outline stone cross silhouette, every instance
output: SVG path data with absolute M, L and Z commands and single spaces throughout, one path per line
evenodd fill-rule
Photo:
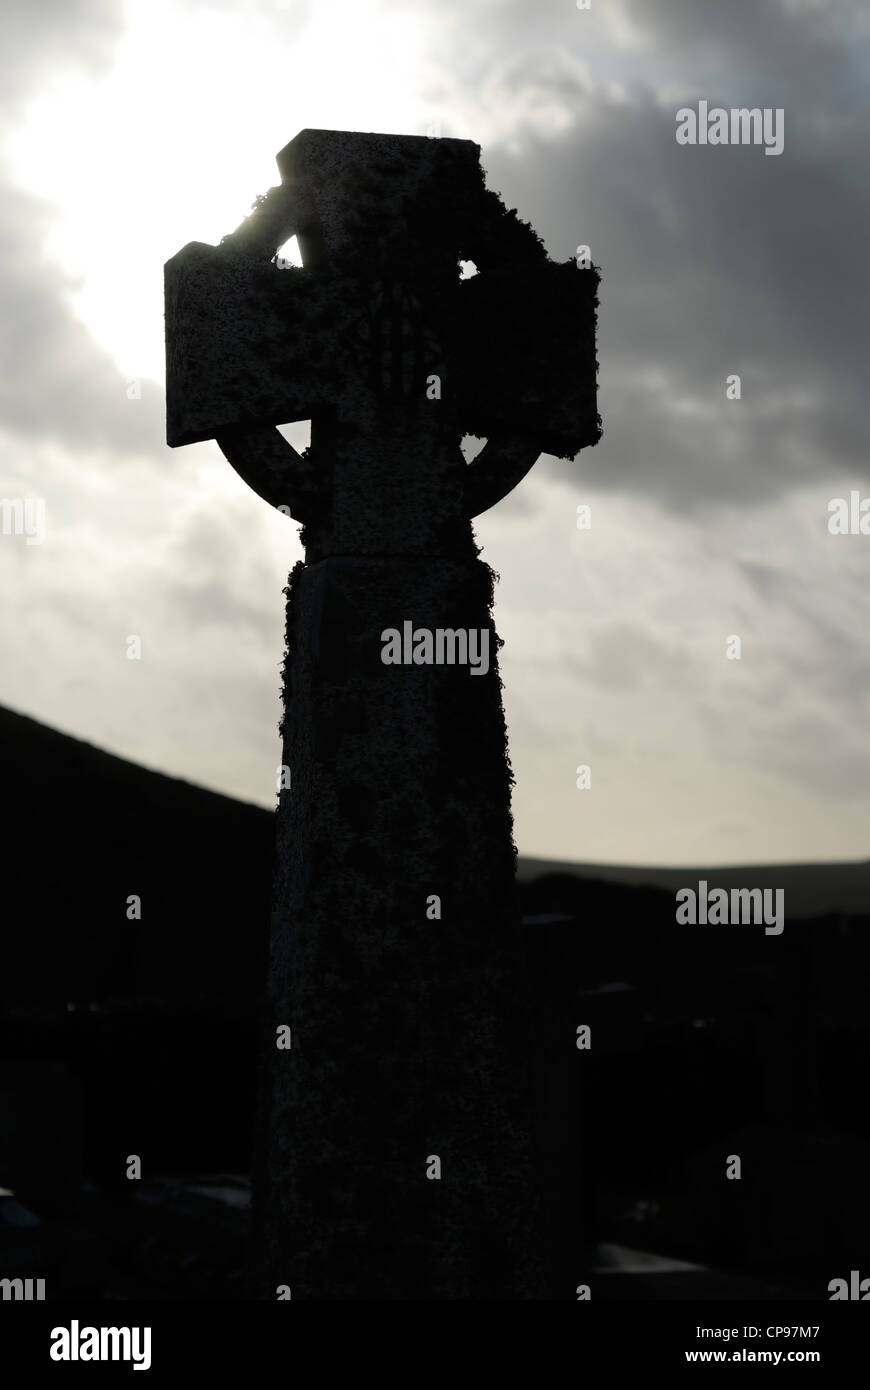
M 301 522 L 306 555 L 289 577 L 284 675 L 283 751 L 254 1192 L 255 1293 L 266 1298 L 392 1299 L 573 1297 L 573 1290 L 550 1291 L 543 1251 L 522 940 L 515 903 L 509 764 L 491 611 L 493 574 L 479 559 L 470 521 L 505 496 L 544 451 L 566 458 L 597 441 L 595 330 L 597 270 L 550 262 L 538 237 L 485 186 L 477 144 L 448 139 L 304 130 L 276 157 L 282 181 L 218 247 L 192 242 L 166 264 L 167 440 L 173 446 L 214 438 L 239 475 L 263 498 Z M 310 418 L 311 446 L 300 455 L 275 426 Z M 295 234 L 304 268 L 281 268 L 275 253 Z M 488 440 L 470 465 L 459 447 L 466 433 Z M 462 261 L 473 261 L 479 274 L 460 279 Z

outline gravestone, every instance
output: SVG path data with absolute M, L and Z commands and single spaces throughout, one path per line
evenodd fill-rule
M 301 522 L 305 557 L 292 571 L 287 593 L 282 786 L 279 794 L 271 940 L 254 1196 L 255 1295 L 308 1299 L 550 1298 L 533 1134 L 527 993 L 514 891 L 511 784 L 492 609 L 493 574 L 478 557 L 471 520 L 509 492 L 544 451 L 568 458 L 597 440 L 595 333 L 597 271 L 550 262 L 538 237 L 485 186 L 477 145 L 467 141 L 305 129 L 277 157 L 282 181 L 218 247 L 192 242 L 166 265 L 167 439 L 173 446 L 212 438 L 257 494 Z M 275 426 L 310 418 L 311 447 L 297 453 Z M 304 268 L 281 268 L 275 254 L 295 234 Z M 470 465 L 459 447 L 466 433 L 488 440 Z M 461 281 L 458 262 L 473 261 L 479 274 Z

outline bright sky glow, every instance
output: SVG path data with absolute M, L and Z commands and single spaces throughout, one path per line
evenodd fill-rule
M 304 126 L 424 132 L 427 115 L 421 96 L 423 30 L 414 20 L 392 13 L 388 27 L 377 23 L 376 7 L 351 0 L 335 0 L 301 28 L 290 10 L 219 12 L 204 7 L 189 14 L 161 0 L 131 0 L 128 28 L 112 71 L 97 83 L 68 78 L 46 85 L 15 132 L 7 152 L 17 184 L 55 204 L 58 214 L 46 254 L 82 279 L 73 306 L 97 342 L 111 353 L 126 377 L 163 378 L 162 263 L 189 241 L 215 242 L 241 222 L 256 195 L 279 181 L 273 156 Z

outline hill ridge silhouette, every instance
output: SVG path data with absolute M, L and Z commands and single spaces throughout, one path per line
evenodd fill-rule
M 201 820 L 201 830 L 217 833 L 221 848 L 232 850 L 238 835 L 238 852 L 255 854 L 251 874 L 252 906 L 265 910 L 267 923 L 272 861 L 273 811 L 165 772 L 146 767 L 8 707 L 0 706 L 0 761 L 6 773 L 0 794 L 7 823 L 13 827 L 15 856 L 28 850 L 21 844 L 27 824 L 35 838 L 42 839 L 47 807 L 61 795 L 67 805 L 74 786 L 92 804 L 99 795 L 123 799 L 123 814 L 131 835 L 141 828 L 145 813 L 185 815 Z M 856 861 L 704 866 L 651 866 L 554 860 L 520 854 L 517 879 L 521 886 L 554 875 L 669 891 L 705 878 L 711 885 L 785 888 L 787 914 L 790 918 L 840 913 L 870 914 L 870 860 Z M 88 823 L 87 804 L 80 809 Z M 119 805 L 111 819 L 117 825 Z M 136 868 L 131 862 L 130 875 L 135 878 Z M 250 837 L 260 844 L 255 851 Z

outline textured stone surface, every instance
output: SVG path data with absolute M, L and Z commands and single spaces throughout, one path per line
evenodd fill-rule
M 267 1050 L 268 1098 L 255 1212 L 264 1239 L 265 1291 L 284 1281 L 302 1298 L 504 1298 L 541 1296 L 523 973 L 514 901 L 509 772 L 498 673 L 472 676 L 467 667 L 383 666 L 380 632 L 406 618 L 426 627 L 476 625 L 490 630 L 491 575 L 479 561 L 334 558 L 294 571 L 288 610 L 284 751 L 293 778 L 279 809 L 267 1038 L 282 1022 L 293 1027 L 292 1051 Z M 426 1179 L 426 1159 L 433 1154 L 442 1160 L 441 1180 Z M 441 898 L 441 920 L 427 919 L 427 899 Z

